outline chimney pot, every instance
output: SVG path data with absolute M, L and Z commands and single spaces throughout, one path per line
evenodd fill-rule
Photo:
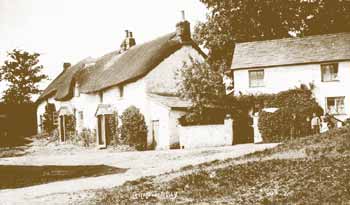
M 185 11 L 183 10 L 181 10 L 181 14 L 182 20 L 183 21 L 187 20 L 185 18 Z
M 176 24 L 176 35 L 179 40 L 183 43 L 185 42 L 189 42 L 191 41 L 191 37 L 190 24 L 186 19 L 185 21 L 185 13 L 183 10 L 181 11 L 182 17 L 181 21 Z
M 126 36 L 126 38 L 129 37 L 129 31 L 127 30 L 125 30 Z
M 67 62 L 64 62 L 63 65 L 64 72 L 65 71 L 70 67 L 71 67 L 71 63 Z

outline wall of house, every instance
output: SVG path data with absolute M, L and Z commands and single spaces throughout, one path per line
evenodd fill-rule
M 345 62 L 339 62 L 338 69 L 338 81 L 330 82 L 321 82 L 321 69 L 320 64 L 297 65 L 274 67 L 264 69 L 264 87 L 253 88 L 249 88 L 249 71 L 254 69 L 244 70 L 238 70 L 234 71 L 234 77 L 235 91 L 237 94 L 240 90 L 243 94 L 275 93 L 297 87 L 303 84 L 309 85 L 309 83 L 313 83 L 315 86 L 314 95 L 318 103 L 326 110 L 326 97 L 337 97 L 344 96 L 345 98 L 344 102 L 346 115 L 337 115 L 338 118 L 343 120 L 350 117 L 350 93 L 347 91 L 350 85 L 350 61 Z
M 156 145 L 155 149 L 158 150 L 170 149 L 169 142 L 170 142 L 169 117 L 169 112 L 170 112 L 169 108 L 157 102 L 155 102 L 151 100 L 149 100 L 149 112 L 150 110 L 148 132 L 149 133 L 148 142 L 150 144 L 152 143 L 153 137 L 153 132 L 158 132 L 155 130 L 153 130 L 152 126 L 152 122 L 157 121 L 159 122 L 158 133 L 158 139 L 154 139 L 156 141 Z
M 147 93 L 175 93 L 176 91 L 177 80 L 175 78 L 177 70 L 182 68 L 184 61 L 190 62 L 189 59 L 189 55 L 199 60 L 203 60 L 203 57 L 191 46 L 183 46 L 183 47 L 167 58 L 154 69 L 144 77 L 133 82 L 123 85 L 123 96 L 120 96 L 120 86 L 116 86 L 103 90 L 103 101 L 100 102 L 100 98 L 98 93 L 80 93 L 80 95 L 67 101 L 56 101 L 52 98 L 48 99 L 48 102 L 56 104 L 56 110 L 59 110 L 61 106 L 67 106 L 71 111 L 76 113 L 76 117 L 79 117 L 78 112 L 83 110 L 83 123 L 79 123 L 77 119 L 77 128 L 79 132 L 83 128 L 96 129 L 96 119 L 95 115 L 97 108 L 100 103 L 104 104 L 110 104 L 113 110 L 117 111 L 120 116 L 126 108 L 132 105 L 140 109 L 141 112 L 145 117 L 146 124 L 148 128 L 148 143 L 152 142 L 152 129 L 151 125 L 153 120 L 159 120 L 160 124 L 159 132 L 160 136 L 157 149 L 169 149 L 169 142 L 174 143 L 178 142 L 177 126 L 177 117 L 182 114 L 179 112 L 174 112 L 170 115 L 170 108 L 164 107 L 164 105 L 156 104 L 147 97 Z M 46 101 L 40 103 L 37 110 L 38 120 L 45 111 Z
M 199 54 L 197 50 L 196 50 L 191 46 L 183 46 L 183 47 L 171 55 L 158 65 L 156 69 L 152 70 L 145 78 L 146 82 L 146 86 L 147 92 L 154 93 L 177 93 L 177 85 L 180 79 L 176 74 L 178 70 L 183 68 L 184 62 L 190 63 L 190 56 L 200 61 L 204 61 L 203 56 Z
M 51 103 L 55 104 L 56 111 L 59 111 L 61 107 L 66 106 L 73 115 L 75 111 L 75 115 L 77 119 L 77 131 L 81 131 L 84 127 L 85 128 L 92 130 L 96 129 L 96 120 L 95 115 L 97 107 L 99 103 L 99 98 L 98 94 L 94 93 L 87 94 L 81 93 L 80 94 L 80 95 L 76 97 L 71 98 L 70 100 L 64 101 L 57 101 L 52 97 L 47 99 L 47 102 L 45 101 L 40 102 L 40 103 L 37 108 L 38 133 L 39 133 L 43 132 L 40 129 L 40 116 L 44 114 L 45 110 L 45 106 L 47 103 Z M 83 120 L 81 121 L 78 119 L 80 115 L 78 115 L 81 110 L 83 113 Z
M 226 119 L 224 124 L 216 125 L 209 125 L 187 126 L 179 126 L 179 134 L 180 147 L 186 149 L 196 148 L 201 147 L 226 146 L 232 145 L 233 139 L 233 132 L 232 119 Z
M 185 111 L 177 110 L 171 110 L 169 114 L 169 137 L 169 142 L 170 146 L 175 145 L 180 143 L 180 135 L 179 130 L 181 126 L 178 120 L 181 117 L 186 113 Z

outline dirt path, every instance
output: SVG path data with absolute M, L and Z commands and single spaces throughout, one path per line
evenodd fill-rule
M 276 144 L 245 144 L 226 147 L 205 148 L 190 150 L 149 151 L 143 152 L 125 152 L 119 153 L 99 152 L 95 151 L 70 154 L 48 155 L 33 155 L 9 158 L 0 158 L 0 165 L 33 165 L 37 166 L 44 165 L 106 165 L 116 167 L 129 169 L 124 173 L 96 177 L 82 178 L 56 182 L 23 188 L 0 190 L 0 204 L 65 204 L 74 202 L 78 198 L 85 197 L 89 194 L 88 190 L 105 188 L 109 188 L 120 185 L 129 180 L 133 180 L 145 176 L 151 176 L 158 175 L 190 165 L 195 165 L 206 162 L 216 160 L 221 160 L 238 157 L 246 154 L 274 147 Z

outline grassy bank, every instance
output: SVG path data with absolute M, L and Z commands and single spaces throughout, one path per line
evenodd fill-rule
M 176 203 L 188 204 L 205 202 L 209 203 L 232 204 L 323 204 L 339 204 L 350 203 L 350 128 L 343 128 L 318 135 L 292 140 L 275 148 L 252 154 L 240 158 L 208 163 L 197 166 L 188 166 L 179 171 L 155 177 L 149 177 L 134 181 L 128 182 L 121 186 L 108 190 L 99 191 L 92 203 L 118 204 L 149 203 L 171 204 Z

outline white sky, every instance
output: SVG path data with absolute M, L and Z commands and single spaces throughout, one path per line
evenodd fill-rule
M 111 0 L 0 0 L 0 66 L 7 57 L 7 51 L 17 48 L 33 52 L 37 52 L 41 54 L 40 61 L 45 68 L 43 72 L 48 75 L 52 81 L 61 72 L 63 62 L 70 62 L 74 64 L 80 60 L 89 56 L 93 57 L 97 57 L 117 49 L 125 36 L 124 30 L 128 29 L 132 31 L 137 44 L 150 40 L 167 33 L 175 31 L 175 24 L 179 21 L 181 16 L 180 11 L 185 9 L 186 19 L 190 21 L 192 27 L 199 21 L 205 21 L 206 7 L 198 0 Z M 4 82 L 0 83 L 0 96 L 5 87 Z M 44 88 L 50 81 L 42 83 L 40 87 Z

